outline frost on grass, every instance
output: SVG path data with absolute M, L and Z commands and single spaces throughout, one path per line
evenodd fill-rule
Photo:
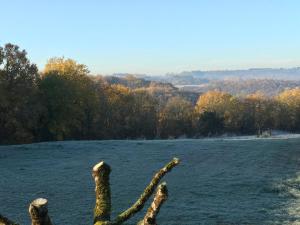
M 153 201 L 144 218 L 137 224 L 146 225 L 156 225 L 156 217 L 162 204 L 167 200 L 167 188 L 166 183 L 159 184 L 160 181 L 166 173 L 170 172 L 173 168 L 179 164 L 179 159 L 175 158 L 167 164 L 155 174 L 151 181 L 139 198 L 132 206 L 120 214 L 113 220 L 110 219 L 111 215 L 111 195 L 109 179 L 111 169 L 109 165 L 102 161 L 95 165 L 92 170 L 92 175 L 95 182 L 95 187 L 96 201 L 94 211 L 94 225 L 117 225 L 122 224 L 129 219 L 143 208 L 146 202 L 157 188 L 157 191 Z M 48 200 L 43 198 L 39 198 L 30 203 L 29 212 L 31 219 L 33 225 L 52 225 L 50 217 L 48 214 Z M 8 219 L 0 215 L 0 225 L 14 225 L 15 223 Z

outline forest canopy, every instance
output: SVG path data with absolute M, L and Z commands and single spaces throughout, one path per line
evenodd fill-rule
M 141 139 L 192 137 L 200 137 L 220 135 L 225 133 L 238 134 L 256 134 L 266 130 L 276 129 L 292 132 L 300 132 L 300 88 L 285 90 L 277 95 L 270 97 L 258 92 L 242 97 L 219 91 L 211 90 L 201 94 L 181 91 L 171 84 L 143 80 L 130 75 L 123 78 L 91 75 L 87 67 L 71 59 L 59 58 L 50 58 L 43 70 L 39 72 L 37 66 L 29 61 L 26 51 L 13 44 L 8 44 L 0 48 L 0 144 L 27 143 L 45 141 L 71 140 L 112 139 Z

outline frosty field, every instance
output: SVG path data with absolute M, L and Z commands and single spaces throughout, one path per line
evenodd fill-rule
M 237 224 L 300 224 L 300 138 L 275 140 L 267 139 L 240 140 L 236 139 L 226 139 L 149 141 L 79 141 L 44 143 L 14 146 L 0 146 L 0 213 L 22 224 L 30 224 L 28 213 L 28 205 L 34 198 L 43 197 L 49 199 L 49 213 L 56 225 L 64 225 L 68 224 L 81 225 L 92 224 L 92 219 L 94 203 L 94 182 L 91 176 L 92 165 L 104 159 L 112 167 L 111 180 L 113 216 L 126 209 L 137 199 L 155 172 L 173 157 L 179 157 L 183 162 L 165 177 L 169 190 L 169 198 L 162 208 L 158 218 L 159 224 L 166 225 L 175 224 L 179 225 L 214 224 L 230 225 Z M 131 220 L 129 224 L 135 224 L 145 213 L 140 213 Z

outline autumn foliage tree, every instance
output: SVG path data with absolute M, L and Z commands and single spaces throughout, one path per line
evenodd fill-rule
M 90 136 L 93 136 L 93 126 L 97 112 L 98 99 L 95 84 L 88 76 L 88 70 L 85 65 L 76 63 L 74 60 L 61 58 L 54 58 L 49 60 L 45 67 L 40 86 L 41 97 L 47 110 L 46 112 L 44 124 L 44 132 L 48 137 L 48 138 L 53 140 L 78 139 L 89 139 Z
M 177 138 L 184 135 L 188 136 L 192 135 L 193 131 L 193 126 L 194 110 L 192 104 L 186 100 L 179 97 L 175 97 L 170 99 L 162 110 L 159 115 L 158 134 L 161 138 L 166 138 L 170 137 Z
M 91 75 L 87 67 L 71 59 L 62 58 L 52 58 L 47 62 L 43 71 L 39 73 L 36 65 L 29 61 L 26 51 L 13 44 L 6 44 L 0 51 L 0 144 L 25 143 L 40 141 L 73 140 L 108 139 L 143 139 L 212 136 L 224 134 L 260 134 L 265 130 L 277 129 L 292 132 L 300 132 L 300 88 L 286 90 L 276 96 L 268 97 L 258 92 L 243 97 L 239 97 L 220 91 L 209 91 L 200 95 L 197 101 L 195 96 L 180 91 L 171 84 L 142 80 L 131 75 L 124 77 L 107 77 Z
M 268 98 L 263 94 L 258 92 L 247 96 L 242 100 L 243 108 L 244 106 L 243 113 L 243 119 L 246 124 L 246 126 L 244 126 L 245 130 L 247 129 L 248 133 L 255 132 L 259 134 L 261 134 L 262 131 L 275 128 L 274 127 L 275 122 L 274 119 L 276 110 L 275 109 L 275 104 L 273 100 L 273 99 Z
M 299 131 L 300 131 L 300 88 L 294 88 L 296 89 L 286 90 L 284 91 L 277 96 L 276 99 L 280 104 L 281 106 L 280 111 L 278 114 L 277 120 L 281 122 L 279 122 L 281 128 L 289 130 L 294 132 Z
M 156 137 L 156 135 L 157 129 L 156 129 L 158 118 L 158 102 L 155 98 L 145 91 L 141 90 L 136 90 L 138 91 L 133 91 L 133 108 L 134 110 L 132 116 L 132 132 L 133 136 L 131 136 L 137 138 L 141 137 L 143 138 L 152 139 Z
M 235 97 L 227 93 L 216 91 L 210 91 L 200 96 L 196 104 L 196 112 L 200 115 L 206 112 L 212 112 L 216 113 L 216 117 L 218 120 L 223 119 L 224 129 L 229 132 L 238 132 L 240 128 L 241 122 L 241 115 L 242 109 L 239 100 Z

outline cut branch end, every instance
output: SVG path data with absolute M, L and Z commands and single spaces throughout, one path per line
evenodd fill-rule
M 32 225 L 52 225 L 50 218 L 48 215 L 48 210 L 47 206 L 48 202 L 47 199 L 42 198 L 38 198 L 32 202 L 31 203 L 29 207 L 29 213 L 32 221 Z

